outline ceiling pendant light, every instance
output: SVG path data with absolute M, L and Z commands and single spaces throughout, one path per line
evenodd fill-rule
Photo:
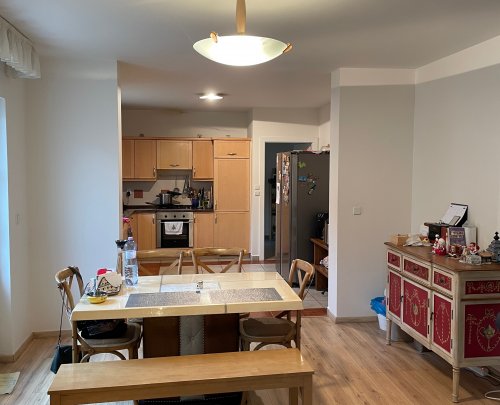
M 192 46 L 196 51 L 207 58 L 219 63 L 234 66 L 249 66 L 267 62 L 292 49 L 292 44 L 286 44 L 276 39 L 246 35 L 246 11 L 245 0 L 237 0 L 236 13 L 236 19 L 237 35 L 227 36 L 218 36 L 216 32 L 211 32 L 210 37 L 197 42 Z

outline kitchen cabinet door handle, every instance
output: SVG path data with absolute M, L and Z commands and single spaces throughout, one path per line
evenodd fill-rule
M 153 176 L 156 177 L 156 167 L 153 167 Z
M 178 164 L 170 164 L 171 167 L 177 167 L 180 165 Z
M 196 169 L 197 168 L 193 167 L 193 176 L 197 175 L 196 174 Z
M 237 155 L 237 153 L 233 152 L 228 153 L 229 156 L 233 156 Z
M 215 214 L 214 217 L 214 222 L 217 223 L 217 214 Z

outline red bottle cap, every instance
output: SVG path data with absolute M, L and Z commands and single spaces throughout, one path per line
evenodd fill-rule
M 98 269 L 97 274 L 97 275 L 101 275 L 107 273 L 108 270 L 105 268 L 100 268 L 102 269 Z

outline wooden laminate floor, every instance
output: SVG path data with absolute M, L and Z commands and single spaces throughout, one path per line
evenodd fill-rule
M 335 324 L 327 317 L 303 317 L 303 334 L 302 353 L 315 369 L 313 393 L 313 403 L 317 405 L 344 404 L 451 404 L 451 393 L 452 377 L 451 366 L 431 352 L 419 353 L 412 344 L 397 342 L 390 346 L 386 346 L 384 333 L 378 329 L 378 323 Z M 0 364 L 0 372 L 22 372 L 13 394 L 0 396 L 0 405 L 17 405 L 48 404 L 49 400 L 46 392 L 53 378 L 49 369 L 55 344 L 57 338 L 46 338 L 33 341 L 29 348 L 16 363 Z M 461 370 L 460 403 L 468 404 L 490 404 L 494 402 L 484 398 L 484 393 L 500 387 L 487 380 L 477 377 L 467 370 Z M 286 390 L 268 390 L 255 392 L 250 397 L 252 405 L 288 405 Z M 119 403 L 130 405 L 132 401 Z

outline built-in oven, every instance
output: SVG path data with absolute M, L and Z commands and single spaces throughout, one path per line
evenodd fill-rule
M 157 248 L 189 248 L 193 247 L 193 230 L 194 216 L 193 212 L 178 211 L 156 211 L 156 244 Z

